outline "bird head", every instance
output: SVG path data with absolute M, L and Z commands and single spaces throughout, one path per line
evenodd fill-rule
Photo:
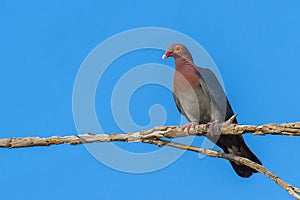
M 174 44 L 173 44 L 168 47 L 167 48 L 165 54 L 163 54 L 162 59 L 165 59 L 169 57 L 173 57 L 175 59 L 181 57 L 186 59 L 187 60 L 191 61 L 193 60 L 191 55 L 189 51 L 188 50 L 185 45 L 177 43 L 176 43 Z

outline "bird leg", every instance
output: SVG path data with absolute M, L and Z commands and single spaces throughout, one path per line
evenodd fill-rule
M 191 129 L 195 129 L 195 125 L 197 125 L 197 123 L 193 122 L 191 122 L 185 125 L 180 127 L 180 128 L 182 132 L 187 132 L 187 134 L 188 136 Z

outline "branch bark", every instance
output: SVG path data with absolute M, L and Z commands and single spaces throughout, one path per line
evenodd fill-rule
M 284 181 L 261 165 L 258 164 L 246 158 L 223 153 L 219 151 L 200 148 L 163 140 L 162 138 L 173 138 L 187 136 L 187 132 L 182 130 L 179 126 L 159 126 L 152 129 L 139 131 L 134 133 L 122 134 L 113 133 L 111 134 L 97 134 L 87 133 L 78 135 L 64 136 L 54 136 L 47 138 L 36 137 L 14 138 L 4 138 L 0 139 L 0 148 L 15 148 L 39 146 L 46 146 L 62 144 L 68 144 L 75 145 L 87 143 L 102 142 L 111 142 L 115 141 L 126 142 L 140 142 L 158 145 L 159 146 L 167 146 L 198 152 L 208 156 L 221 158 L 239 163 L 250 167 L 265 175 L 287 191 L 291 195 L 300 200 L 300 189 L 291 185 Z M 273 135 L 300 136 L 300 122 L 277 124 L 267 124 L 258 126 L 252 125 L 248 125 L 232 124 L 233 119 L 237 116 L 235 115 L 226 122 L 218 125 L 223 135 L 238 135 L 247 133 L 251 133 L 255 135 L 265 135 L 269 134 Z M 201 124 L 190 130 L 188 135 L 205 136 L 211 129 L 205 124 Z
M 16 148 L 38 146 L 46 146 L 62 144 L 67 144 L 76 145 L 85 143 L 102 142 L 111 142 L 115 141 L 128 142 L 141 142 L 146 139 L 171 138 L 183 137 L 189 135 L 204 136 L 210 131 L 206 124 L 195 125 L 195 128 L 190 130 L 188 135 L 185 130 L 184 132 L 179 126 L 158 126 L 148 130 L 142 130 L 138 132 L 125 134 L 118 133 L 106 134 L 97 134 L 87 133 L 78 135 L 64 136 L 54 136 L 47 138 L 36 137 L 14 138 L 0 138 L 0 148 Z M 247 125 L 233 124 L 231 123 L 236 116 L 235 114 L 234 116 L 224 123 L 219 124 L 221 130 L 221 134 L 228 135 L 238 135 L 242 134 L 251 133 L 254 135 L 269 135 L 267 134 L 275 135 L 296 136 L 300 136 L 300 122 L 277 124 L 274 123 L 256 126 L 257 125 Z

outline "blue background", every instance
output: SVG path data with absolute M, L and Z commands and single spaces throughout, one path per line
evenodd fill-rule
M 151 26 L 170 28 L 181 32 L 195 39 L 207 50 L 219 68 L 230 100 L 235 112 L 239 113 L 239 122 L 245 124 L 277 123 L 299 121 L 300 29 L 300 3 L 296 1 L 288 1 L 281 3 L 274 1 L 221 1 L 215 2 L 201 1 L 189 3 L 181 1 L 100 1 L 16 1 L 0 0 L 0 22 L 1 26 L 0 39 L 1 49 L 0 85 L 1 97 L 0 101 L 1 119 L 0 133 L 3 138 L 10 137 L 68 135 L 77 134 L 72 115 L 72 91 L 76 74 L 83 60 L 95 46 L 112 35 L 133 28 Z M 196 153 L 187 152 L 173 164 L 159 171 L 143 174 L 131 174 L 119 172 L 105 166 L 91 156 L 83 145 L 79 146 L 59 145 L 58 146 L 15 149 L 1 149 L 0 156 L 1 198 L 18 199 L 157 199 L 255 199 L 291 199 L 288 193 L 264 176 L 257 174 L 247 180 L 237 176 L 225 160 L 211 158 L 199 159 Z M 298 150 L 300 139 L 295 137 L 268 136 L 263 137 L 247 135 L 245 140 L 262 161 L 265 166 L 285 180 L 297 186 L 300 186 L 300 162 Z M 179 117 L 170 92 L 150 85 L 136 92 L 133 101 L 135 106 L 130 107 L 133 117 L 138 123 L 147 124 L 149 120 L 147 110 L 152 103 L 162 103 L 172 118 L 168 119 L 168 124 L 173 124 Z M 105 133 L 120 131 L 112 118 L 109 108 L 102 105 L 96 105 L 97 110 L 107 109 L 97 115 L 100 121 L 105 124 Z M 173 60 L 161 61 L 162 51 L 148 51 L 148 56 L 134 56 L 141 64 L 149 61 L 173 65 Z M 97 90 L 97 98 L 103 97 L 109 103 L 111 85 L 107 82 L 101 83 L 102 90 Z M 131 150 L 137 149 L 142 151 L 156 149 L 146 144 L 117 144 Z M 121 71 L 137 65 L 130 57 L 123 59 L 126 64 Z M 110 73 L 120 73 L 119 68 L 113 67 Z M 144 104 L 145 95 L 151 99 Z

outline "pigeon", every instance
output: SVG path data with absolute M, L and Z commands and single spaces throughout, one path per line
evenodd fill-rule
M 214 73 L 210 69 L 199 67 L 195 65 L 191 54 L 185 45 L 177 43 L 169 46 L 162 58 L 165 59 L 169 57 L 173 57 L 175 61 L 175 69 L 173 83 L 173 97 L 179 112 L 185 116 L 190 123 L 182 127 L 188 130 L 197 124 L 207 124 L 207 126 L 213 127 L 215 123 L 220 123 L 224 122 L 233 116 L 234 114 L 233 110 L 223 89 Z M 226 153 L 247 158 L 261 165 L 262 163 L 246 144 L 242 135 L 229 135 L 211 134 L 207 133 L 206 137 L 222 149 Z M 247 166 L 231 161 L 230 162 L 235 172 L 241 177 L 246 178 L 257 172 L 257 171 Z M 238 123 L 236 119 L 232 123 Z

